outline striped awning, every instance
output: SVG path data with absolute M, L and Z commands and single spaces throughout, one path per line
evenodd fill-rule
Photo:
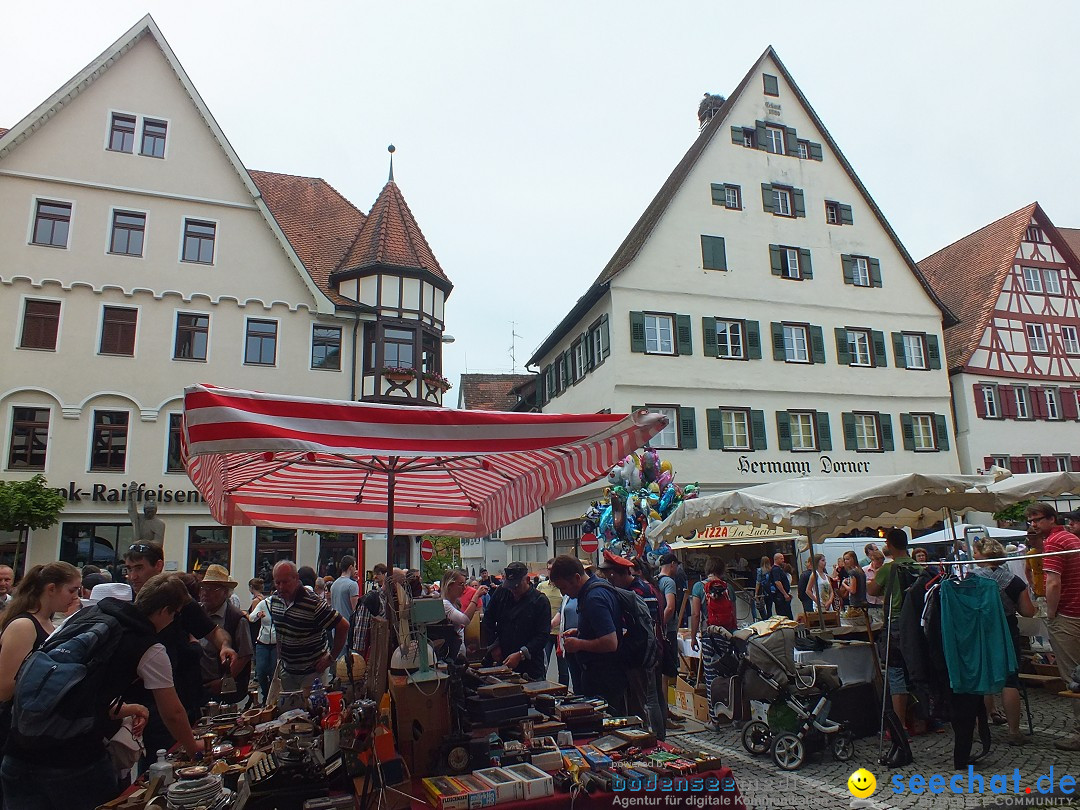
M 321 400 L 197 385 L 185 389 L 183 449 L 186 470 L 219 523 L 349 532 L 386 533 L 390 519 L 396 534 L 440 533 L 464 537 L 485 536 L 564 494 L 601 479 L 622 457 L 644 445 L 668 424 L 664 416 L 642 410 L 632 414 L 547 414 L 471 411 Z

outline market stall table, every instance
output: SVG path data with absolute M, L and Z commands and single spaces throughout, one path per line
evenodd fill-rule
M 805 650 L 794 650 L 794 661 L 799 664 L 824 664 L 837 666 L 837 671 L 843 685 L 874 682 L 874 659 L 870 643 L 862 642 L 835 643 L 821 651 Z

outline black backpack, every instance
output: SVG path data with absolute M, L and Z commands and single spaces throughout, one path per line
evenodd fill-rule
M 617 654 L 621 663 L 629 669 L 651 669 L 656 666 L 659 660 L 659 653 L 653 617 L 644 600 L 636 592 L 612 586 L 604 580 L 597 580 L 595 587 L 606 587 L 614 592 L 619 608 L 622 634 L 620 638 Z
M 154 642 L 154 626 L 129 604 L 107 597 L 99 603 L 83 609 L 73 616 L 37 650 L 26 657 L 17 674 L 13 703 L 11 736 L 23 749 L 45 752 L 103 731 L 110 707 L 134 678 L 138 657 L 129 663 L 130 680 L 117 683 L 116 675 L 122 671 L 121 641 L 134 632 L 140 637 L 137 646 L 124 645 L 123 653 L 138 651 L 139 656 Z

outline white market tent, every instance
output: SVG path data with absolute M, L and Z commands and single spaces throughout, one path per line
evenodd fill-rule
M 999 509 L 1022 501 L 1056 497 L 1069 494 L 1080 497 L 1080 472 L 1050 472 L 1046 473 L 1016 474 L 1003 478 L 989 488 L 998 504 L 995 508 Z M 996 467 L 991 469 L 990 474 L 998 474 L 1003 471 Z
M 707 527 L 734 521 L 748 523 L 764 522 L 786 530 L 805 532 L 809 538 L 829 536 L 884 520 L 893 525 L 927 525 L 941 519 L 941 511 L 945 509 L 995 511 L 1007 495 L 993 495 L 988 491 L 998 478 L 991 475 L 941 475 L 907 474 L 890 476 L 830 477 L 806 477 L 764 484 L 684 501 L 664 520 L 649 527 L 647 534 L 650 540 L 671 542 Z
M 944 542 L 951 542 L 956 539 L 964 540 L 967 529 L 974 529 L 991 537 L 1007 542 L 1011 539 L 1022 538 L 1026 537 L 1026 532 L 1019 530 L 1001 528 L 994 526 L 986 526 L 979 524 L 955 523 L 951 529 L 947 527 L 941 530 L 917 537 L 912 541 L 914 545 L 920 545 Z

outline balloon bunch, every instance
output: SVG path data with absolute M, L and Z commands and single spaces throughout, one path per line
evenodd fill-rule
M 648 543 L 646 533 L 647 526 L 667 518 L 682 501 L 697 498 L 699 489 L 697 483 L 682 487 L 674 482 L 675 472 L 670 462 L 661 460 L 657 451 L 646 445 L 640 454 L 629 454 L 608 473 L 604 501 L 593 502 L 582 517 L 582 534 L 593 534 L 597 537 L 601 550 L 609 550 L 622 556 L 644 556 L 653 564 L 671 548 L 665 543 L 655 546 Z

